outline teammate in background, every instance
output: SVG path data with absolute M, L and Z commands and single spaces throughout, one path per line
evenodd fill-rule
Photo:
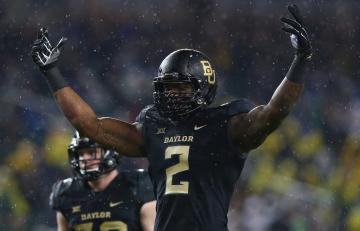
M 119 172 L 117 168 L 120 162 L 120 158 L 119 154 L 111 150 L 104 149 L 102 146 L 86 137 L 81 137 L 77 131 L 68 148 L 69 162 L 75 177 L 59 181 L 54 184 L 52 192 L 50 196 L 50 205 L 56 212 L 56 217 L 59 231 L 75 230 L 92 231 L 98 230 L 145 231 L 152 231 L 154 227 L 154 222 L 156 214 L 155 210 L 156 204 L 154 197 L 150 180 L 147 174 L 142 170 L 131 171 L 127 172 L 123 171 Z
M 271 132 L 275 130 L 292 109 L 302 92 L 304 70 L 312 55 L 312 49 L 297 7 L 293 5 L 287 8 L 295 19 L 281 18 L 285 26 L 283 30 L 289 33 L 292 45 L 295 49 L 295 56 L 287 74 L 267 104 L 254 107 L 245 100 L 234 101 L 216 108 L 209 107 L 215 97 L 217 85 L 217 78 L 208 57 L 199 51 L 188 49 L 177 50 L 166 57 L 160 65 L 158 76 L 154 78 L 154 106 L 148 106 L 139 115 L 136 123 L 132 124 L 113 118 L 98 118 L 93 110 L 65 81 L 56 65 L 66 39 L 62 38 L 56 46 L 51 46 L 46 29 L 41 29 L 32 49 L 33 60 L 39 67 L 52 89 L 56 100 L 65 115 L 74 127 L 96 141 L 127 156 L 136 157 L 147 157 L 150 164 L 149 170 L 157 200 L 157 214 L 155 224 L 155 230 L 175 231 L 179 230 L 196 231 L 227 231 L 227 215 L 230 199 L 236 182 L 243 168 L 247 152 L 259 146 Z

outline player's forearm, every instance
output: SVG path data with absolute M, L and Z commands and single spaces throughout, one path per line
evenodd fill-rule
M 268 111 L 268 119 L 276 121 L 280 121 L 289 114 L 292 109 L 298 100 L 302 92 L 303 88 L 303 84 L 296 83 L 291 81 L 286 78 L 284 78 L 284 79 L 277 88 L 268 104 L 267 103 L 266 107 Z
M 301 55 L 295 55 L 295 56 L 289 69 L 286 75 L 286 78 L 292 82 L 302 84 L 304 83 L 305 74 L 307 66 L 308 66 L 309 61 L 310 60 L 305 57 Z
M 67 39 L 63 37 L 60 39 L 56 46 L 52 46 L 48 38 L 48 30 L 45 28 L 41 28 L 38 33 L 38 38 L 34 41 L 31 52 L 33 60 L 44 76 L 53 92 L 58 104 L 67 118 L 72 124 L 74 127 L 85 135 L 91 138 L 95 137 L 100 123 L 96 115 L 89 105 L 86 103 L 70 88 L 57 67 L 57 63 L 61 54 L 63 45 L 64 45 Z
M 69 87 L 64 87 L 64 88 L 57 90 L 54 94 L 56 101 L 66 117 L 74 127 L 78 130 L 91 137 L 96 135 L 97 125 L 98 121 L 95 113 L 92 109 L 73 89 Z
M 298 100 L 302 92 L 303 88 L 304 77 L 307 66 L 309 60 L 304 57 L 299 55 L 295 55 L 294 59 L 284 79 L 277 88 L 268 104 L 266 106 L 266 110 L 268 110 L 268 114 L 269 123 L 279 123 L 282 119 L 288 115 Z
M 276 129 L 280 125 L 283 120 L 290 112 L 296 103 L 301 94 L 303 88 L 303 84 L 298 84 L 290 81 L 286 78 L 285 77 L 274 93 L 269 103 L 263 106 L 260 106 L 249 113 L 250 115 L 250 122 L 255 121 L 250 126 L 249 133 L 249 137 L 253 137 L 253 142 L 258 145 L 263 141 L 265 137 Z M 256 140 L 262 141 L 260 143 Z
M 61 73 L 57 67 L 53 67 L 48 69 L 43 69 L 42 72 L 54 94 L 56 101 L 66 117 L 75 128 L 88 136 L 92 136 L 96 135 L 97 125 L 97 117 L 95 113 L 89 105 L 71 88 L 68 85 Z

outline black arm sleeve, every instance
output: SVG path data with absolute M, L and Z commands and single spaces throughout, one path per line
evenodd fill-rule
M 302 57 L 303 56 L 296 55 L 286 75 L 286 78 L 291 81 L 296 83 L 300 83 L 300 84 L 304 82 L 304 75 L 306 71 L 308 60 Z
M 55 92 L 67 86 L 69 86 L 68 85 L 61 73 L 57 67 L 53 67 L 47 70 L 42 70 L 42 72 L 44 75 L 49 85 L 53 92 Z

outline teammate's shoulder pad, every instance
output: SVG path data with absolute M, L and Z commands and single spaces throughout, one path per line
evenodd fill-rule
M 235 100 L 231 102 L 226 103 L 221 105 L 220 107 L 222 107 L 225 109 L 227 116 L 233 116 L 237 114 L 246 113 L 253 109 L 255 106 L 255 104 L 248 99 L 244 98 L 240 98 L 242 99 Z
M 74 181 L 74 179 L 72 178 L 67 178 L 67 179 L 56 181 L 58 182 L 54 183 L 52 190 L 52 194 L 53 193 L 56 195 L 60 195 L 67 191 L 71 186 Z
M 60 180 L 54 183 L 50 197 L 50 202 L 49 200 L 50 207 L 56 210 L 60 207 L 59 206 L 60 197 L 66 193 L 73 183 L 74 179 L 72 178 L 66 178 L 68 179 Z
M 147 175 L 147 171 L 143 169 L 135 169 L 131 170 L 121 171 L 121 174 L 129 181 L 133 182 L 137 182 L 139 178 L 140 178 L 144 175 Z
M 139 173 L 137 174 L 142 174 L 146 172 L 146 170 L 144 169 L 136 169 L 135 172 Z
M 144 169 L 136 169 L 135 172 L 138 177 L 138 178 L 142 179 L 140 178 L 147 177 L 148 176 L 148 172 Z

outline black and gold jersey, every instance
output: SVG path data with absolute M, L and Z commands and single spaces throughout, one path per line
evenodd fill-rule
M 252 104 L 246 100 L 239 100 L 214 108 L 208 108 L 183 121 L 175 122 L 161 117 L 155 108 L 151 106 L 144 109 L 137 118 L 137 122 L 143 124 L 143 134 L 145 141 L 145 150 L 150 163 L 149 172 L 154 187 L 157 200 L 157 213 L 155 231 L 175 231 L 179 230 L 194 231 L 222 231 L 227 230 L 227 214 L 231 197 L 236 182 L 244 166 L 245 158 L 231 143 L 228 134 L 228 121 L 231 116 L 241 113 L 246 113 L 252 108 Z
M 59 181 L 54 184 L 50 198 L 50 205 L 54 210 L 59 211 L 63 214 L 67 221 L 71 230 L 93 231 L 98 230 L 136 231 L 141 230 L 140 219 L 140 209 L 144 203 L 154 200 L 153 188 L 147 173 L 141 170 L 127 172 L 123 171 L 112 181 L 106 189 L 100 192 L 96 192 L 92 191 L 88 184 L 84 181 L 77 178 L 71 178 Z

